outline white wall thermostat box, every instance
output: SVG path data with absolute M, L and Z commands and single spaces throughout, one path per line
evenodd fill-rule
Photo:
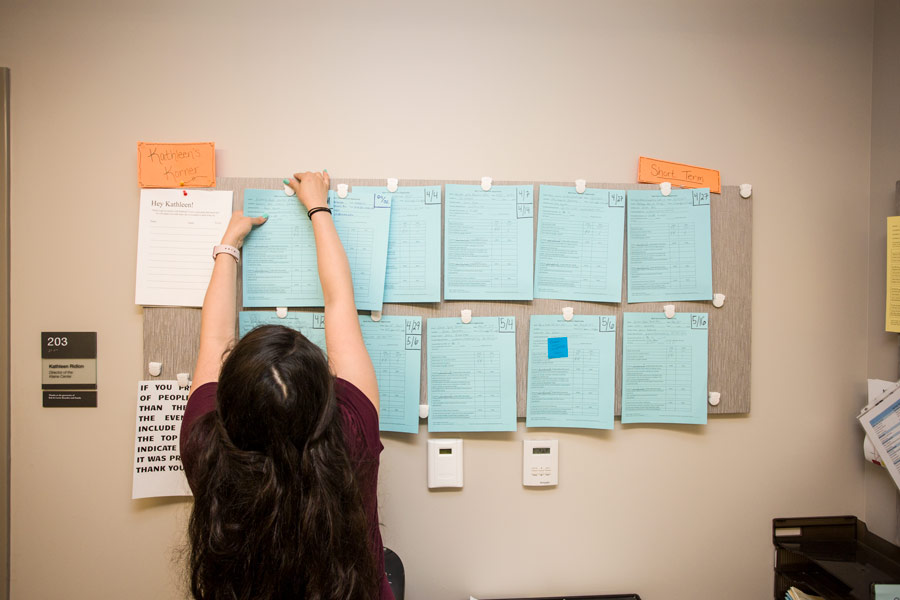
M 428 439 L 427 474 L 428 488 L 463 488 L 463 439 Z
M 558 440 L 526 440 L 523 443 L 524 452 L 523 457 L 523 486 L 552 486 L 558 484 Z

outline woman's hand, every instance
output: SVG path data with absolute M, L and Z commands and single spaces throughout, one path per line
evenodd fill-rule
M 243 211 L 238 210 L 233 213 L 222 240 L 222 244 L 241 248 L 244 239 L 249 233 L 254 226 L 262 225 L 268 219 L 267 215 L 256 217 L 247 217 L 243 215 Z
M 330 184 L 330 177 L 326 171 L 321 172 L 309 172 L 295 173 L 292 179 L 285 181 L 294 191 L 307 210 L 317 207 L 327 207 L 327 195 Z

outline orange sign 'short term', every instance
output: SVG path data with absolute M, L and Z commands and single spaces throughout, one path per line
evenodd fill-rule
M 638 181 L 642 183 L 656 183 L 669 182 L 674 186 L 685 188 L 710 188 L 711 193 L 721 193 L 720 172 L 716 170 L 644 157 L 639 158 L 639 168 Z
M 138 179 L 140 187 L 145 188 L 214 187 L 216 183 L 215 174 L 215 146 L 213 142 L 195 143 L 156 143 L 138 142 Z

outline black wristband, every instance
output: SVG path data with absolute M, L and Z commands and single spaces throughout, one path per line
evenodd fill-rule
M 329 213 L 330 215 L 332 211 L 331 212 L 331 208 L 319 206 L 321 207 L 315 207 L 309 210 L 307 214 L 309 219 L 311 220 L 313 214 L 317 212 L 324 211 Z

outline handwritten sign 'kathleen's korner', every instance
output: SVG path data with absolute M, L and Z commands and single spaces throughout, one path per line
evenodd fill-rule
M 158 143 L 138 142 L 138 180 L 141 188 L 181 188 L 214 187 L 216 183 L 215 174 L 215 146 L 213 142 L 195 143 Z

